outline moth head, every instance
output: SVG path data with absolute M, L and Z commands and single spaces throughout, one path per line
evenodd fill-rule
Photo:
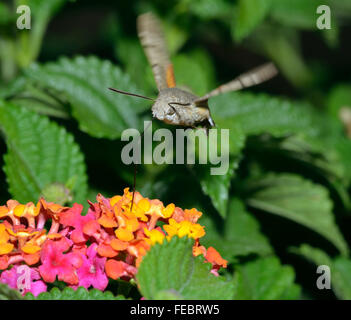
M 163 121 L 170 124 L 179 124 L 187 115 L 187 110 L 191 110 L 195 105 L 196 96 L 186 91 L 182 90 L 178 88 L 167 88 L 160 91 L 158 96 L 152 108 L 153 116 L 159 120 Z

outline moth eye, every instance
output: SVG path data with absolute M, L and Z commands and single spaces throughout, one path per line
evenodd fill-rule
M 173 115 L 175 112 L 176 111 L 172 108 L 169 108 L 167 112 L 167 115 Z

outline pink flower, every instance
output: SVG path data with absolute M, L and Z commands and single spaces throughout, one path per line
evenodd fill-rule
M 24 295 L 28 292 L 31 292 L 34 296 L 38 296 L 42 292 L 44 292 L 48 289 L 44 282 L 38 279 L 41 279 L 39 273 L 35 268 L 31 268 L 26 265 L 22 265 L 18 266 L 16 265 L 9 270 L 3 271 L 0 277 L 0 282 L 7 284 L 11 288 L 18 290 Z M 26 273 L 29 276 L 26 279 Z
M 105 264 L 107 257 L 99 257 L 97 254 L 97 246 L 96 242 L 88 247 L 87 252 L 87 256 L 83 256 L 83 263 L 81 267 L 77 271 L 79 282 L 78 286 L 82 286 L 87 289 L 91 286 L 98 289 L 104 291 L 108 284 L 108 279 L 106 274 L 104 270 Z
M 65 238 L 61 238 L 61 240 L 59 241 L 48 240 L 45 244 L 41 252 L 41 260 L 42 264 L 39 268 L 40 275 L 41 275 L 45 282 L 54 282 L 58 275 L 58 279 L 72 285 L 78 283 L 78 277 L 76 271 L 82 264 L 82 259 L 81 254 L 74 252 L 69 253 L 65 254 L 63 252 L 68 250 L 70 247 L 69 241 Z
M 60 221 L 64 226 L 68 226 L 73 228 L 70 234 L 70 239 L 75 243 L 80 243 L 85 242 L 89 239 L 83 232 L 84 226 L 89 222 L 95 219 L 95 215 L 91 210 L 87 215 L 83 216 L 81 214 L 83 207 L 82 205 L 75 203 L 72 208 L 65 210 L 60 213 Z

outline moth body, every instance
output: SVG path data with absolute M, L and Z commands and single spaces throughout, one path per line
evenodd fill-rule
M 207 101 L 202 103 L 200 107 L 195 102 L 199 97 L 185 90 L 174 87 L 170 88 L 161 89 L 157 98 L 152 108 L 152 112 L 154 117 L 169 124 L 185 126 L 191 126 L 193 127 L 199 124 L 206 124 L 210 127 L 214 125 L 208 108 Z

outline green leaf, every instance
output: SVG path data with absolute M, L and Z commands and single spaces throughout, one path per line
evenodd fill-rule
M 236 41 L 241 41 L 251 33 L 265 18 L 271 7 L 272 0 L 239 0 L 235 19 L 233 20 L 232 29 L 233 34 Z
M 227 128 L 231 126 L 233 122 L 240 125 L 245 134 L 249 135 L 265 133 L 269 133 L 274 136 L 282 136 L 294 133 L 303 132 L 307 134 L 313 134 L 319 129 L 312 126 L 313 121 L 310 115 L 310 108 L 306 103 L 300 102 L 292 102 L 288 100 L 273 97 L 263 94 L 254 94 L 245 92 L 233 92 L 215 97 L 210 101 L 211 113 L 216 123 L 221 123 L 222 128 Z
M 156 90 L 156 85 L 153 76 L 151 67 L 148 62 L 144 53 L 141 45 L 139 41 L 135 39 L 131 39 L 119 36 L 115 45 L 115 51 L 118 58 L 122 62 L 125 67 L 124 70 L 135 84 L 137 88 L 139 93 L 144 91 L 151 94 Z M 146 103 L 145 104 L 145 108 L 150 106 Z M 140 76 L 141 73 L 144 76 Z
M 317 248 L 314 248 L 306 244 L 302 244 L 299 248 L 292 248 L 291 252 L 298 254 L 302 256 L 309 261 L 310 261 L 318 266 L 321 265 L 325 265 L 330 268 L 331 278 L 331 287 L 334 292 L 339 299 L 344 299 L 351 300 L 351 260 L 347 258 L 343 257 L 337 257 L 333 259 L 330 257 L 323 251 Z M 318 276 L 316 273 L 316 280 Z
M 74 201 L 81 202 L 85 201 L 87 186 L 86 170 L 83 155 L 80 151 L 71 134 L 67 133 L 65 129 L 49 121 L 46 117 L 38 115 L 22 108 L 11 104 L 0 101 L 0 129 L 4 134 L 7 146 L 7 153 L 4 158 L 5 162 L 4 168 L 9 186 L 9 191 L 15 199 L 21 202 L 37 201 L 41 194 L 42 190 L 50 184 L 55 183 L 60 183 L 65 184 L 75 177 L 76 182 L 72 191 Z
M 26 294 L 26 298 L 29 300 L 126 300 L 122 295 L 115 296 L 109 291 L 102 292 L 102 291 L 96 289 L 92 289 L 88 290 L 84 287 L 80 287 L 75 290 L 71 288 L 67 287 L 61 291 L 61 290 L 55 287 L 51 291 L 47 292 L 40 293 L 37 297 L 34 297 L 33 294 L 29 293 Z
M 179 27 L 177 24 L 171 23 L 168 21 L 162 21 L 165 23 L 163 24 L 166 36 L 167 47 L 171 56 L 177 52 L 184 44 L 188 38 L 189 34 Z
M 218 211 L 222 218 L 225 218 L 227 211 L 227 206 L 229 195 L 229 191 L 230 183 L 235 171 L 238 167 L 239 161 L 239 157 L 231 157 L 229 160 L 228 169 L 226 173 L 222 175 L 211 175 L 210 171 L 212 167 L 210 164 L 206 165 L 196 165 L 193 169 L 195 173 L 196 177 L 200 182 L 201 187 L 203 192 L 210 197 L 213 205 Z
M 207 71 L 205 66 L 201 65 L 196 59 L 184 54 L 180 54 L 173 58 L 173 61 L 175 77 L 178 86 L 187 88 L 195 94 L 200 96 L 203 95 L 213 88 L 210 87 L 211 80 L 210 75 Z
M 313 84 L 315 77 L 310 69 L 309 65 L 305 62 L 301 52 L 300 51 L 299 35 L 296 29 L 290 28 L 278 28 L 274 25 L 262 25 L 249 40 L 253 50 L 261 53 L 265 55 L 274 62 L 275 62 L 278 68 L 279 72 L 283 74 L 291 83 L 302 91 L 308 91 Z
M 180 298 L 185 299 L 207 300 L 212 299 L 216 300 L 221 299 L 231 299 L 234 292 L 234 282 L 225 280 L 222 276 L 215 277 L 210 271 L 211 266 L 207 264 L 201 256 L 194 257 L 192 253 L 193 239 L 173 237 L 170 241 L 165 240 L 162 245 L 158 244 L 154 245 L 142 260 L 137 275 L 137 281 L 142 295 L 147 299 L 151 300 L 164 295 L 165 291 L 171 292 Z
M 224 219 L 227 213 L 227 206 L 229 194 L 229 189 L 231 180 L 234 176 L 235 170 L 239 167 L 239 163 L 241 159 L 240 152 L 244 146 L 245 137 L 240 127 L 233 123 L 226 127 L 222 127 L 222 123 L 220 120 L 217 124 L 218 139 L 221 140 L 221 129 L 229 129 L 229 155 L 226 146 L 219 146 L 220 153 L 216 150 L 208 149 L 208 153 L 213 152 L 219 153 L 222 158 L 222 162 L 218 165 L 210 164 L 204 165 L 196 164 L 193 168 L 195 174 L 200 183 L 203 192 L 210 197 L 213 205 Z M 223 169 L 227 166 L 228 168 L 224 174 L 217 174 L 215 175 L 211 173 L 211 169 L 221 165 Z
M 282 25 L 286 25 L 292 27 L 298 28 L 316 30 L 316 21 L 319 15 L 317 15 L 316 11 L 318 6 L 322 4 L 319 0 L 307 0 L 309 1 L 301 0 L 286 1 L 276 0 L 272 0 L 272 5 L 270 13 L 271 16 Z
M 11 288 L 6 284 L 0 282 L 0 300 L 21 300 L 25 299 L 20 293 L 20 292 Z
M 294 299 L 299 299 L 300 293 L 300 287 L 294 282 L 295 276 L 294 270 L 291 266 L 287 265 L 282 266 L 277 257 L 269 257 L 265 258 L 261 258 L 242 265 L 235 266 L 235 270 L 238 274 L 238 287 L 236 290 L 234 299 L 241 300 L 271 300 Z
M 256 135 L 266 133 L 278 138 L 284 137 L 286 139 L 281 143 L 290 150 L 292 156 L 297 157 L 301 160 L 323 170 L 325 176 L 331 174 L 346 185 L 349 183 L 351 175 L 350 161 L 347 160 L 350 149 L 350 141 L 344 138 L 340 125 L 336 121 L 332 121 L 314 110 L 310 105 L 303 102 L 293 101 L 272 97 L 266 95 L 237 92 L 214 97 L 210 102 L 211 112 L 215 122 L 224 128 L 229 128 L 234 125 L 241 127 L 245 135 Z M 262 137 L 263 142 L 269 143 L 269 139 Z
M 0 26 L 3 26 L 7 24 L 11 21 L 15 19 L 14 18 L 13 12 L 11 12 L 7 5 L 3 4 L 5 3 L 0 3 Z
M 252 254 L 263 256 L 273 253 L 273 250 L 267 238 L 259 231 L 260 226 L 254 216 L 247 212 L 242 201 L 236 198 L 230 199 L 228 214 L 225 220 L 216 225 L 215 220 L 206 214 L 201 218 L 201 222 L 205 227 L 206 233 L 205 237 L 201 239 L 201 243 L 206 246 L 212 246 L 216 248 L 224 258 L 230 261 L 235 261 L 235 258 L 239 256 L 244 256 Z
M 140 125 L 137 113 L 148 107 L 149 103 L 144 100 L 126 96 L 112 92 L 107 88 L 111 87 L 115 87 L 121 90 L 132 92 L 143 93 L 135 87 L 128 75 L 123 73 L 119 68 L 108 61 L 99 59 L 95 57 L 77 57 L 73 59 L 63 58 L 57 62 L 41 65 L 35 64 L 26 71 L 27 75 L 43 86 L 62 91 L 72 106 L 73 115 L 79 123 L 81 130 L 95 137 L 115 139 L 120 137 L 123 130 L 133 127 L 134 128 Z
M 230 3 L 225 0 L 199 0 L 195 1 L 189 0 L 182 0 L 178 5 L 179 11 L 190 12 L 200 18 L 205 20 L 209 19 L 222 18 L 230 15 L 232 8 Z
M 28 109 L 40 114 L 61 118 L 68 118 L 69 114 L 67 108 L 67 104 L 65 101 L 61 101 L 58 92 L 49 92 L 40 88 L 33 86 L 33 84 L 27 82 L 25 77 L 20 77 L 15 80 L 8 88 L 5 88 L 7 92 L 8 100 L 14 104 Z
M 320 185 L 316 184 L 297 175 L 291 174 L 269 174 L 259 179 L 253 180 L 247 184 L 253 192 L 248 199 L 248 204 L 255 208 L 284 217 L 311 229 L 323 236 L 335 245 L 345 256 L 348 252 L 348 247 L 335 221 L 332 210 L 332 202 L 329 196 L 327 189 Z
M 332 131 L 326 124 L 325 129 L 329 136 L 322 135 L 317 138 L 311 138 L 294 135 L 282 138 L 274 138 L 263 135 L 258 137 L 251 138 L 247 146 L 251 156 L 258 161 L 273 158 L 275 159 L 270 168 L 274 170 L 274 164 L 280 163 L 284 164 L 283 170 L 289 170 L 292 162 L 303 170 L 308 170 L 309 174 L 315 175 L 324 180 L 328 180 L 329 186 L 337 192 L 345 208 L 349 208 L 351 204 L 347 191 L 347 186 L 349 185 L 351 170 L 351 164 L 348 160 L 351 156 L 351 141 L 343 137 L 338 136 L 332 137 Z
M 171 290 L 163 290 L 165 291 L 160 291 L 157 293 L 156 294 L 154 300 L 182 300 L 182 297 L 177 294 L 179 293 L 176 293 Z

